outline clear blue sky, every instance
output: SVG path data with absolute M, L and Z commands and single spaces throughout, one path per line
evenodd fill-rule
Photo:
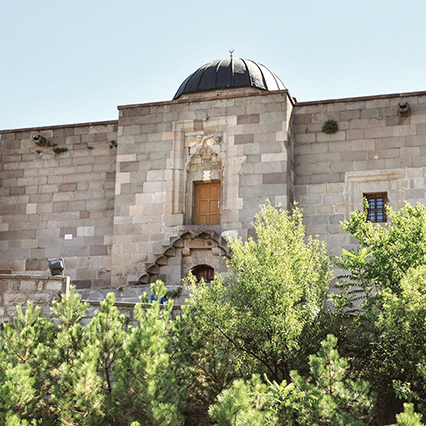
M 234 56 L 251 59 L 264 64 L 279 76 L 292 94 L 300 101 L 426 90 L 426 0 L 257 0 L 215 0 L 211 1 L 181 0 L 170 1 L 120 0 L 4 0 L 0 9 L 0 129 L 7 129 L 117 119 L 117 105 L 170 100 L 182 81 L 200 66 L 215 59 L 228 57 L 230 47 L 235 50 Z

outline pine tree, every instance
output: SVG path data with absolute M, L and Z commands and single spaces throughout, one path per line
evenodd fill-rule
M 0 334 L 0 376 L 0 408 L 0 422 L 6 423 L 6 418 L 9 423 L 14 419 L 20 419 L 24 424 L 25 420 L 49 418 L 50 412 L 46 396 L 49 392 L 50 380 L 50 370 L 44 368 L 46 359 L 48 359 L 55 333 L 52 322 L 40 316 L 40 308 L 34 306 L 33 302 L 29 301 L 26 310 L 17 305 L 16 314 L 13 322 L 4 324 Z
M 130 327 L 122 343 L 122 351 L 119 352 L 117 361 L 114 365 L 113 374 L 116 382 L 111 394 L 115 401 L 115 417 L 118 425 L 128 425 L 132 421 L 138 421 L 145 426 L 163 425 L 178 426 L 183 423 L 180 407 L 183 400 L 181 390 L 177 384 L 168 352 L 169 339 L 172 323 L 170 317 L 173 306 L 173 301 L 168 301 L 162 305 L 160 301 L 165 294 L 167 290 L 161 280 L 152 285 L 152 294 L 156 297 L 150 306 L 146 297 L 142 299 L 143 304 L 138 304 L 134 310 L 134 317 L 139 326 Z
M 425 425 L 421 422 L 422 416 L 422 415 L 414 412 L 414 408 L 413 404 L 409 404 L 408 403 L 404 404 L 404 411 L 401 413 L 396 415 L 397 423 L 393 425 L 389 425 L 392 426 L 421 426 Z
M 370 387 L 367 381 L 359 380 L 352 380 L 347 377 L 349 365 L 346 358 L 341 358 L 336 348 L 338 340 L 332 335 L 328 335 L 326 340 L 321 343 L 322 348 L 317 355 L 310 355 L 309 361 L 311 376 L 308 380 L 296 371 L 292 371 L 291 376 L 297 394 L 301 396 L 299 403 L 295 403 L 297 422 L 301 425 L 360 426 L 369 424 L 374 404 L 374 397 L 370 392 Z
M 75 288 L 71 288 L 70 295 L 62 297 L 61 301 L 53 303 L 52 311 L 58 318 L 60 322 L 54 344 L 54 349 L 50 359 L 51 365 L 46 367 L 52 369 L 53 383 L 51 394 L 51 404 L 54 409 L 59 422 L 64 425 L 97 425 L 103 417 L 103 400 L 104 396 L 101 390 L 101 380 L 97 373 L 97 367 L 98 353 L 97 348 L 90 344 L 88 328 L 80 323 L 81 319 L 85 317 L 89 303 L 82 303 L 79 295 L 75 293 Z
M 271 407 L 268 407 L 268 385 L 261 383 L 259 375 L 254 375 L 250 380 L 246 382 L 242 379 L 235 380 L 230 388 L 226 389 L 219 394 L 216 403 L 209 408 L 209 415 L 215 423 L 221 426 L 272 426 L 277 425 L 277 418 Z

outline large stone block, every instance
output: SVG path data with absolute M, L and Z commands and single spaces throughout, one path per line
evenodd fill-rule
M 362 112 L 358 109 L 354 110 L 352 110 L 342 111 L 340 114 L 340 120 L 347 121 L 361 118 L 361 113 Z M 362 117 L 363 118 L 370 118 L 368 117 Z
M 345 152 L 345 151 L 340 154 L 341 156 L 341 160 L 345 162 L 346 161 L 355 161 L 366 160 L 367 158 L 367 153 L 368 152 L 359 150 L 360 151 L 349 151 Z
M 415 124 L 408 124 L 406 125 L 394 126 L 390 129 L 392 129 L 392 135 L 397 137 L 400 136 L 407 136 L 416 135 L 417 127 Z
M 45 288 L 48 291 L 52 291 L 57 292 L 62 291 L 63 287 L 62 281 L 50 280 L 49 279 L 46 283 Z
M 262 162 L 254 164 L 254 169 L 253 169 L 255 174 L 272 173 L 281 173 L 286 171 L 286 162 L 278 161 L 272 161 L 270 162 Z
M 234 142 L 236 145 L 252 143 L 254 142 L 254 134 L 245 134 L 241 135 L 236 135 L 234 138 Z
M 36 281 L 32 280 L 23 280 L 20 282 L 19 289 L 21 291 L 26 292 L 31 291 L 35 291 L 37 290 L 37 286 Z
M 267 173 L 263 174 L 262 180 L 262 184 L 264 185 L 273 184 L 282 184 L 286 183 L 286 174 L 282 173 Z
M 320 142 L 327 142 L 340 141 L 344 141 L 346 138 L 346 131 L 341 130 L 333 134 L 328 134 L 320 132 L 317 133 L 317 141 Z
M 12 305 L 12 306 L 25 304 L 27 300 L 27 295 L 21 292 L 14 292 L 10 291 L 3 295 L 4 303 L 7 305 Z
M 52 301 L 52 297 L 51 293 L 45 292 L 39 292 L 35 293 L 32 293 L 28 294 L 28 300 L 34 301 L 35 303 L 40 304 L 48 304 Z
M 396 169 L 401 168 L 412 167 L 413 165 L 413 159 L 410 157 L 402 158 L 398 158 L 384 159 L 384 168 L 389 169 Z
M 259 123 L 260 115 L 258 114 L 248 114 L 244 115 L 239 115 L 237 118 L 237 124 L 255 124 Z

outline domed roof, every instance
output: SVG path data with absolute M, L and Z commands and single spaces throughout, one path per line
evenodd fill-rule
M 230 57 L 226 59 L 216 60 L 201 67 L 193 73 L 183 82 L 174 96 L 173 100 L 177 99 L 184 94 L 220 89 L 243 87 L 253 87 L 258 89 L 270 91 L 277 90 L 285 90 L 286 88 L 282 82 L 276 75 L 263 65 L 250 60 Z

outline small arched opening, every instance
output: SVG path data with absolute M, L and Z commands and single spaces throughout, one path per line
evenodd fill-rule
M 206 283 L 210 283 L 214 278 L 214 269 L 210 266 L 205 264 L 201 264 L 196 266 L 192 268 L 191 273 L 196 277 L 197 281 L 198 282 L 199 282 L 203 279 Z

